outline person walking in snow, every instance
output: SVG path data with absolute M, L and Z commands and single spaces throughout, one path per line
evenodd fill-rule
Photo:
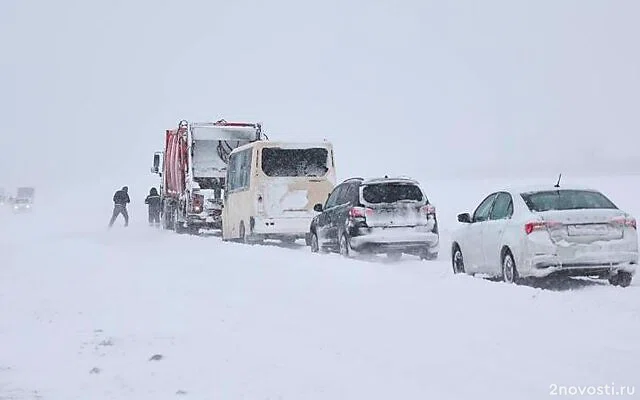
M 127 210 L 127 204 L 131 202 L 128 193 L 128 187 L 124 186 L 121 190 L 116 191 L 113 197 L 114 207 L 112 217 L 109 223 L 109 227 L 112 227 L 115 221 L 120 214 L 122 214 L 125 221 L 125 227 L 128 227 L 129 217 Z
M 148 205 L 149 225 L 152 226 L 159 226 L 160 222 L 161 203 L 161 199 L 155 187 L 152 187 L 148 196 L 146 198 L 144 203 Z

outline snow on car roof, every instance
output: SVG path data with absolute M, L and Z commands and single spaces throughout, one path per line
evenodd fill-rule
M 560 187 L 556 187 L 554 184 L 540 185 L 542 184 L 534 185 L 526 185 L 511 185 L 502 190 L 512 193 L 519 193 L 517 194 L 525 193 L 546 191 L 567 190 L 575 190 L 594 191 L 598 192 L 600 191 L 591 187 L 578 185 L 566 185 L 560 184 Z
M 419 185 L 418 181 L 409 177 L 387 177 L 389 178 L 381 177 L 371 178 L 363 180 L 363 185 L 377 184 L 382 183 L 401 183 L 414 184 Z

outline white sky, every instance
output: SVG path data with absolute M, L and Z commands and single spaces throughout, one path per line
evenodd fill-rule
M 293 0 L 249 1 L 167 1 L 1 0 L 0 5 L 0 77 L 2 129 L 0 136 L 0 185 L 59 183 L 107 177 L 127 182 L 148 174 L 153 152 L 162 148 L 164 129 L 175 126 L 180 119 L 211 120 L 220 118 L 262 121 L 271 138 L 307 141 L 326 138 L 335 143 L 339 177 L 382 174 L 432 176 L 457 173 L 511 174 L 589 168 L 588 173 L 602 173 L 605 162 L 622 172 L 640 172 L 640 158 L 636 158 L 640 121 L 640 52 L 638 47 L 640 2 L 632 0 L 486 1 L 369 0 L 305 2 Z

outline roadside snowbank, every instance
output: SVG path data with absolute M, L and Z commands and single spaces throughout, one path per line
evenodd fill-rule
M 43 207 L 30 216 L 4 214 L 0 234 L 2 260 L 0 278 L 0 397 L 33 398 L 35 390 L 44 399 L 168 399 L 172 398 L 223 399 L 449 398 L 536 399 L 549 396 L 551 385 L 637 385 L 640 366 L 640 287 L 637 280 L 625 290 L 592 281 L 575 280 L 551 290 L 514 286 L 451 274 L 446 250 L 437 262 L 422 262 L 410 257 L 399 263 L 346 260 L 337 255 L 310 254 L 305 247 L 249 246 L 222 242 L 216 237 L 191 237 L 150 229 L 139 215 L 126 230 L 118 226 L 106 231 L 110 207 L 80 207 L 72 219 L 61 201 L 57 207 Z M 465 202 L 459 196 L 446 197 L 434 187 L 433 196 L 439 199 L 440 221 L 451 221 L 450 214 Z M 611 195 L 615 199 L 627 193 L 629 182 Z M 131 209 L 144 214 L 144 208 L 136 204 Z

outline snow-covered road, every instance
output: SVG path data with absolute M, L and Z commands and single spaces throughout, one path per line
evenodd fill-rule
M 630 288 L 611 287 L 603 282 L 578 280 L 542 288 L 513 286 L 465 276 L 452 276 L 448 260 L 447 237 L 457 212 L 468 211 L 495 182 L 435 182 L 424 187 L 438 207 L 443 232 L 441 260 L 426 263 L 409 257 L 400 262 L 345 260 L 338 255 L 311 254 L 306 247 L 252 246 L 222 242 L 219 238 L 182 236 L 146 227 L 142 205 L 133 205 L 131 227 L 105 230 L 110 205 L 97 207 L 58 200 L 41 206 L 31 215 L 0 214 L 0 399 L 321 399 L 540 399 L 552 394 L 552 386 L 636 386 L 640 394 L 640 283 L 637 277 Z M 640 217 L 640 205 L 635 204 L 638 177 L 594 181 L 621 207 Z M 464 190 L 468 196 L 451 196 Z

